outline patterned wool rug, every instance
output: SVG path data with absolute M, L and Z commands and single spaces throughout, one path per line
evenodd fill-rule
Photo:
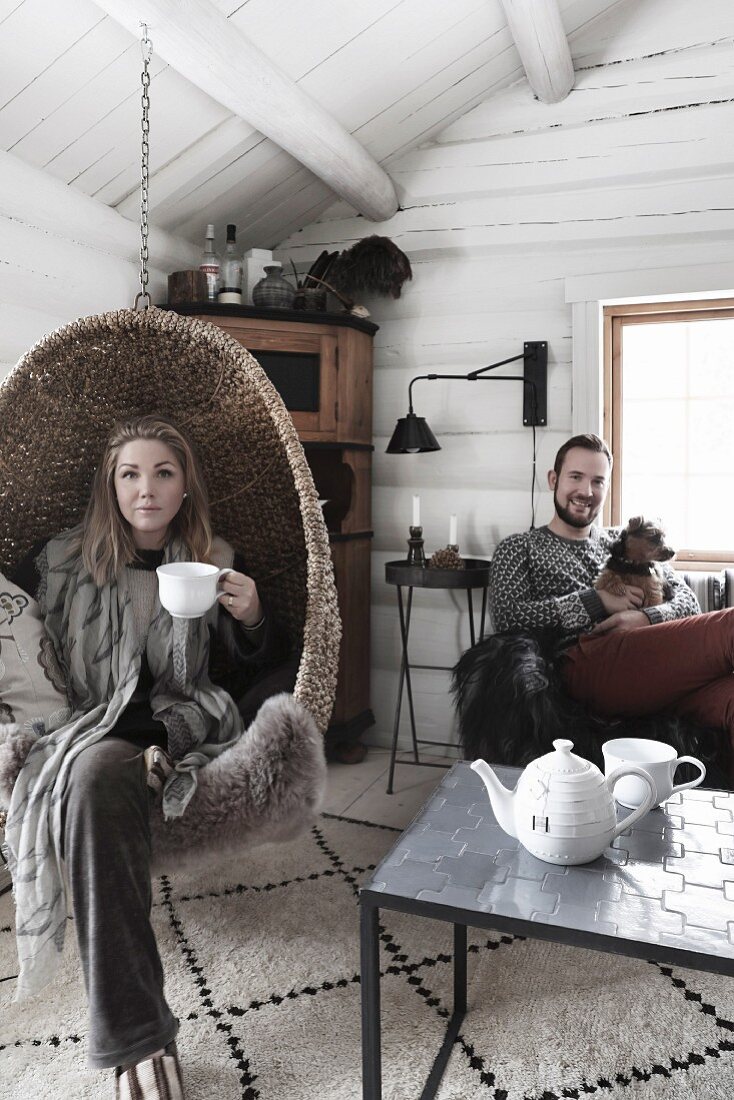
M 194 879 L 176 875 L 155 880 L 154 922 L 166 972 L 169 1002 L 181 1021 L 179 1043 L 189 1100 L 361 1100 L 358 884 L 395 841 L 399 831 L 325 814 L 314 829 L 292 844 L 260 848 Z M 440 1100 L 550 1100 L 591 1095 L 617 1100 L 729 1100 L 734 1094 L 734 982 L 725 978 L 553 944 L 469 930 L 469 1010 L 439 1093 Z M 0 897 L 0 1097 L 4 1100 L 108 1100 L 114 1095 L 110 1075 L 85 1069 L 85 1007 L 72 933 L 60 976 L 44 997 L 22 1005 L 14 1004 L 15 953 L 10 895 Z M 417 1099 L 442 1037 L 452 989 L 451 926 L 384 911 L 382 945 L 383 1094 L 386 1100 Z

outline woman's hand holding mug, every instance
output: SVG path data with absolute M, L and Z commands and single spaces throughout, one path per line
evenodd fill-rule
M 218 597 L 220 604 L 237 620 L 247 627 L 255 626 L 263 619 L 263 610 L 259 598 L 254 580 L 243 573 L 233 571 L 229 571 L 220 577 L 219 582 L 220 593 Z

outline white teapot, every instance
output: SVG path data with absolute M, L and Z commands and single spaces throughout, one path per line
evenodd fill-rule
M 634 765 L 621 765 L 606 778 L 594 764 L 572 753 L 573 742 L 560 739 L 553 742 L 555 750 L 533 761 L 525 768 L 513 791 L 507 790 L 484 760 L 475 760 L 470 766 L 484 781 L 497 822 L 506 834 L 518 839 L 526 849 L 538 858 L 552 864 L 579 864 L 592 861 L 602 854 L 617 836 L 640 819 L 656 802 L 655 787 L 649 775 L 641 768 Z M 616 781 L 624 775 L 637 775 L 648 787 L 646 798 L 636 810 L 617 824 L 612 791 Z

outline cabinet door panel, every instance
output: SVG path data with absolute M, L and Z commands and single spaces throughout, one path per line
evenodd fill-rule
M 309 358 L 318 357 L 318 399 L 315 408 L 292 408 L 287 399 L 288 393 L 302 389 L 296 385 L 283 394 L 296 428 L 303 438 L 329 440 L 336 438 L 337 414 L 337 375 L 338 369 L 337 334 L 327 331 L 297 332 L 260 328 L 242 324 L 238 318 L 218 318 L 218 324 L 225 329 L 257 358 L 259 350 L 268 353 L 261 364 L 268 374 L 268 358 L 277 352 L 281 377 L 288 372 L 287 356 L 292 355 L 290 371 L 313 370 Z M 310 376 L 303 387 L 308 391 L 311 381 Z M 272 379 L 277 386 L 277 374 Z
M 297 355 L 317 355 L 319 364 L 318 373 L 318 408 L 312 411 L 288 407 L 298 433 L 308 433 L 311 438 L 331 439 L 335 437 L 337 417 L 336 403 L 337 397 L 337 337 L 333 334 L 293 336 L 289 334 L 282 334 L 278 340 L 268 334 L 267 340 L 261 340 L 258 333 L 248 333 L 242 341 L 257 359 L 259 351 L 277 351 L 282 358 L 291 353 L 294 357 L 293 363 L 297 370 Z M 267 374 L 267 361 L 262 364 Z

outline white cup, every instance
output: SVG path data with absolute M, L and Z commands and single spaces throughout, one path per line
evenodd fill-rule
M 217 586 L 220 577 L 234 571 L 230 568 L 219 568 L 214 565 L 198 562 L 177 562 L 157 567 L 159 598 L 162 606 L 175 618 L 189 619 L 201 617 L 212 607 L 220 593 Z
M 610 775 L 613 770 L 623 764 L 634 764 L 650 775 L 656 790 L 655 805 L 659 805 L 677 792 L 701 785 L 707 771 L 702 761 L 690 756 L 678 757 L 674 748 L 668 744 L 654 740 L 633 738 L 620 738 L 606 742 L 602 747 L 605 765 L 605 775 Z M 614 786 L 614 799 L 620 804 L 629 808 L 637 808 L 645 799 L 647 788 L 643 781 L 633 776 L 628 776 L 620 779 Z M 678 765 L 685 762 L 699 767 L 702 773 L 689 783 L 674 785 L 674 775 Z

